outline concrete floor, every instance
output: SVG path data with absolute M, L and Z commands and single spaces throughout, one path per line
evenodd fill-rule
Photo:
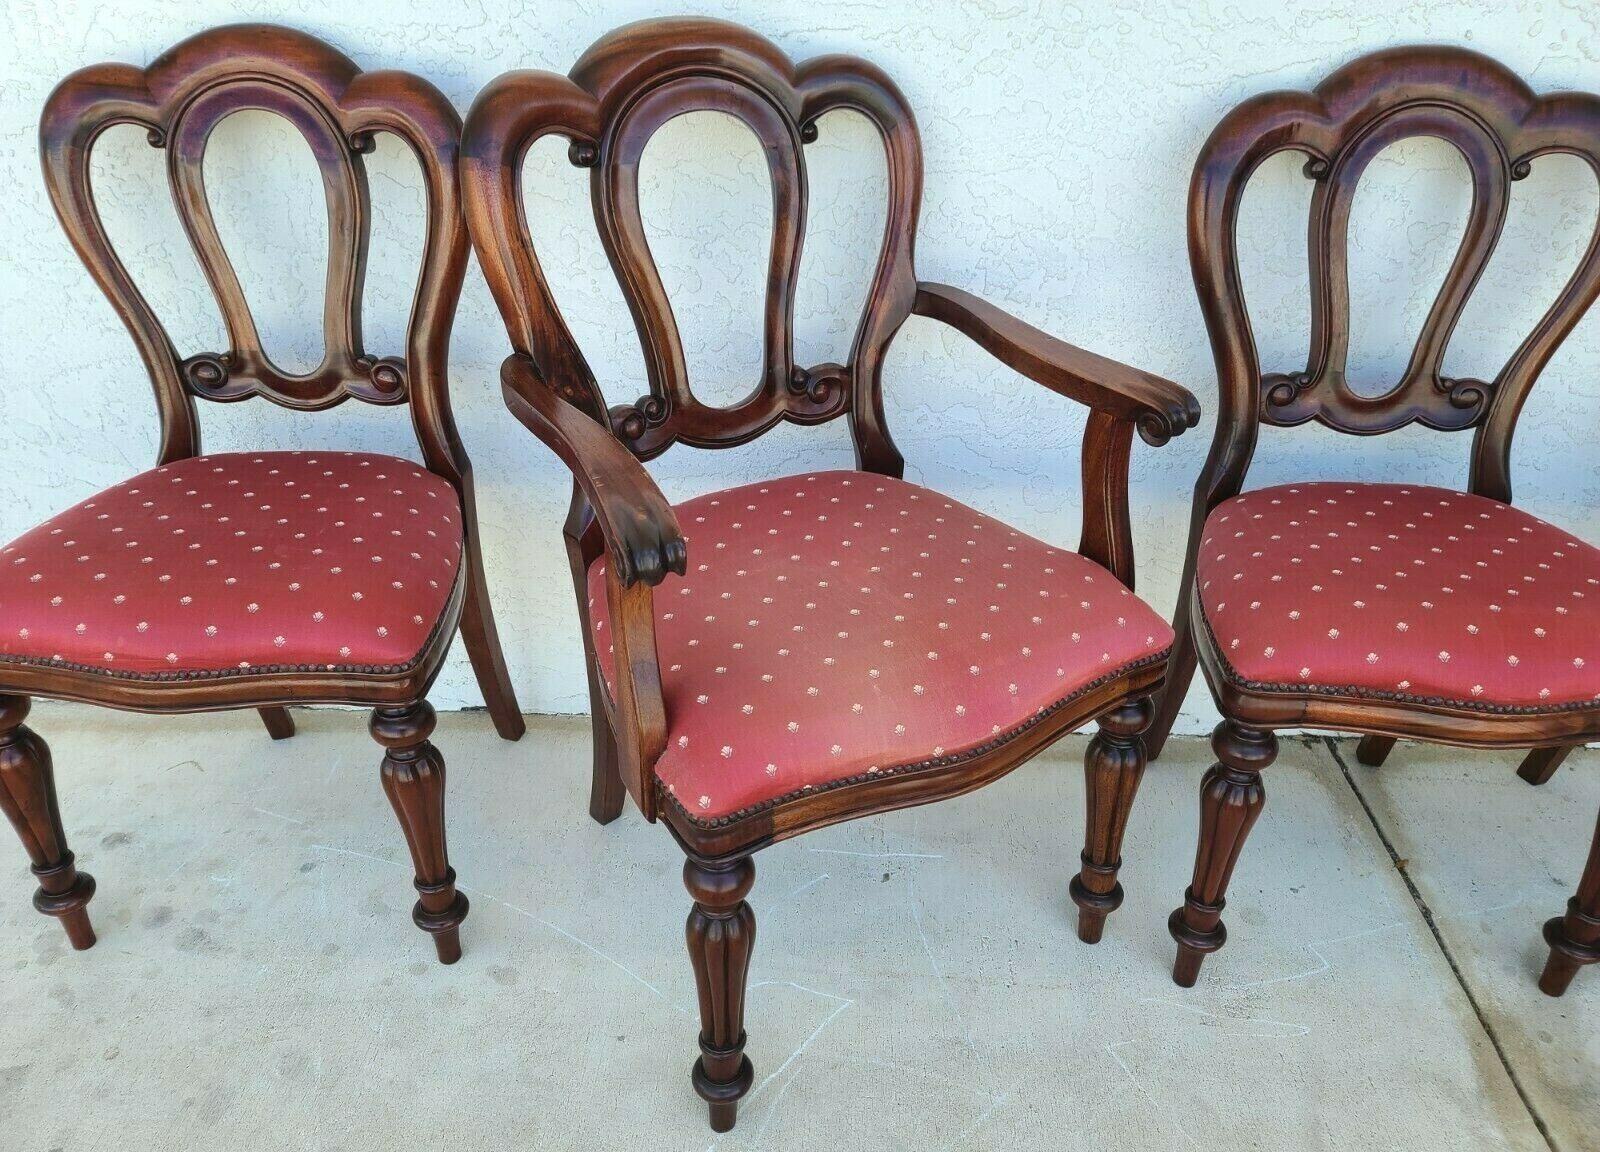
M 754 903 L 759 925 L 747 1019 L 757 1081 L 734 1132 L 714 1141 L 687 1078 L 696 1027 L 676 845 L 632 813 L 605 829 L 586 818 L 587 722 L 536 720 L 519 746 L 498 742 L 483 715 L 443 715 L 435 740 L 449 760 L 452 857 L 473 904 L 461 964 L 443 969 L 409 919 L 410 871 L 400 834 L 377 783 L 377 755 L 358 714 L 300 711 L 297 738 L 273 745 L 252 714 L 169 721 L 40 704 L 30 722 L 52 743 L 68 836 L 100 888 L 92 907 L 101 944 L 80 955 L 27 902 L 32 888 L 20 851 L 0 843 L 0 1149 L 686 1149 L 1418 1149 L 1600 1149 L 1600 971 L 1583 972 L 1564 1000 L 1545 999 L 1533 985 L 1545 953 L 1537 929 L 1574 890 L 1600 803 L 1599 752 L 1577 756 L 1542 790 L 1514 778 L 1515 758 L 1400 745 L 1384 770 L 1361 769 L 1349 744 L 1287 739 L 1228 903 L 1232 940 L 1187 993 L 1170 983 L 1166 914 L 1179 901 L 1192 861 L 1197 780 L 1210 756 L 1204 740 L 1175 740 L 1143 786 L 1125 845 L 1127 902 L 1096 949 L 1077 942 L 1065 882 L 1075 867 L 1082 819 L 1081 738 L 973 797 L 833 828 L 760 854 Z

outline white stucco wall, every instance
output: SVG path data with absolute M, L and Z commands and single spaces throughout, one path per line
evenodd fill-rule
M 1184 198 L 1192 158 L 1212 124 L 1237 100 L 1272 87 L 1304 87 L 1361 51 L 1419 39 L 1466 44 L 1497 56 L 1540 88 L 1600 88 L 1600 8 L 1584 0 L 1489 3 L 1238 0 L 1178 5 L 985 0 L 919 5 L 883 0 L 705 0 L 696 6 L 629 0 L 515 6 L 440 0 L 255 4 L 8 0 L 0 43 L 0 422 L 8 436 L 0 531 L 5 538 L 153 461 L 157 422 L 133 344 L 64 241 L 43 191 L 36 158 L 36 116 L 54 81 L 82 64 L 111 59 L 141 63 L 202 26 L 268 18 L 323 35 L 367 67 L 404 67 L 430 76 L 464 111 L 481 85 L 511 67 L 567 68 L 593 39 L 625 20 L 694 9 L 752 24 L 797 58 L 841 50 L 870 57 L 898 79 L 919 115 L 927 159 L 919 273 L 971 289 L 1062 337 L 1185 383 L 1209 412 L 1200 430 L 1162 449 L 1135 452 L 1133 505 L 1141 591 L 1163 613 L 1174 607 L 1190 489 L 1208 444 L 1216 386 L 1184 252 Z M 948 330 L 915 318 L 903 329 L 885 372 L 890 423 L 913 478 L 1059 542 L 1078 538 L 1077 447 L 1084 412 L 993 363 Z M 569 491 L 565 468 L 502 410 L 495 376 L 506 340 L 475 264 L 454 333 L 452 375 L 458 423 L 477 468 L 488 570 L 508 659 L 526 711 L 585 710 L 580 646 L 559 529 Z M 703 394 L 731 399 L 745 390 L 758 354 L 759 289 L 770 221 L 763 165 L 743 128 L 703 116 L 669 125 L 646 156 L 646 214 Z M 251 114 L 220 129 L 207 167 L 223 228 L 268 344 L 287 365 L 316 359 L 325 231 L 309 153 L 285 126 Z M 1441 144 L 1396 148 L 1372 168 L 1355 205 L 1353 367 L 1376 383 L 1397 373 L 1452 254 L 1469 199 L 1461 163 Z M 1506 242 L 1457 333 L 1447 369 L 1490 376 L 1556 293 L 1580 252 L 1597 209 L 1594 180 L 1578 162 L 1550 159 L 1516 187 Z M 864 122 L 835 114 L 812 149 L 812 206 L 797 324 L 802 361 L 844 358 L 883 220 L 881 152 Z M 641 355 L 588 216 L 587 179 L 548 141 L 529 163 L 529 212 L 554 286 L 613 403 L 641 393 Z M 1600 329 L 1591 318 L 1552 363 L 1524 416 L 1513 463 L 1519 503 L 1600 542 L 1600 477 L 1593 436 L 1600 423 Z M 220 348 L 221 324 L 165 197 L 160 154 L 129 128 L 102 141 L 96 186 L 128 261 L 185 352 Z M 1246 208 L 1246 280 L 1267 366 L 1302 365 L 1307 328 L 1303 230 L 1309 185 L 1288 158 L 1264 169 Z M 1468 438 L 1416 430 L 1365 442 L 1314 429 L 1264 435 L 1252 484 L 1318 476 L 1464 482 Z M 400 146 L 386 140 L 369 163 L 378 218 L 367 301 L 370 351 L 394 352 L 415 269 L 420 186 Z M 309 417 L 254 403 L 205 408 L 208 449 L 338 445 L 415 454 L 403 413 L 349 405 Z M 782 472 L 849 465 L 847 431 L 840 422 L 818 429 L 783 428 L 747 448 L 716 454 L 677 448 L 652 468 L 672 498 Z M 434 696 L 440 708 L 481 704 L 459 646 Z M 1179 730 L 1208 731 L 1213 709 L 1197 682 Z

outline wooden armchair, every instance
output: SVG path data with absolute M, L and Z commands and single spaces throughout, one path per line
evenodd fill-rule
M 399 72 L 363 73 L 351 60 L 312 37 L 284 28 L 245 24 L 205 32 L 178 45 L 143 69 L 119 64 L 92 66 L 64 80 L 47 102 L 40 128 L 44 170 L 53 204 L 74 247 L 129 329 L 151 377 L 162 421 L 158 466 L 60 513 L 0 551 L 0 804 L 33 860 L 39 910 L 61 918 L 74 948 L 95 943 L 86 910 L 95 882 L 77 869 L 63 833 L 47 746 L 23 722 L 35 695 L 158 714 L 258 708 L 274 740 L 294 734 L 288 705 L 317 703 L 373 705 L 371 731 L 383 748 L 382 783 L 404 830 L 416 869 L 416 923 L 433 936 L 443 963 L 460 956 L 458 926 L 468 910 L 447 859 L 443 814 L 444 761 L 428 739 L 436 718 L 425 698 L 459 626 L 499 733 L 515 740 L 524 728 L 502 659 L 480 559 L 470 466 L 453 424 L 446 383 L 446 351 L 468 250 L 455 176 L 460 120 L 443 96 L 424 80 Z M 285 373 L 266 355 L 208 205 L 201 165 L 210 133 L 222 119 L 241 109 L 271 110 L 302 132 L 320 167 L 330 220 L 323 362 L 306 376 Z M 231 350 L 182 357 L 111 247 L 91 191 L 89 157 L 98 135 L 111 124 L 139 124 L 166 154 L 174 202 L 226 322 Z M 363 349 L 360 316 L 370 206 L 361 158 L 379 131 L 397 134 L 417 156 L 426 189 L 427 237 L 403 356 L 376 358 Z M 386 455 L 330 451 L 201 454 L 196 400 L 240 401 L 254 395 L 301 411 L 331 407 L 352 398 L 380 405 L 408 404 L 425 465 Z
M 855 817 L 958 795 L 1004 775 L 1059 737 L 1093 719 L 1101 727 L 1086 756 L 1090 810 L 1081 870 L 1071 883 L 1083 939 L 1094 942 L 1120 899 L 1119 841 L 1145 761 L 1141 741 L 1170 640 L 1169 628 L 1134 595 L 1126 487 L 1132 432 L 1157 445 L 1197 422 L 1195 399 L 1175 385 L 1059 342 L 959 290 L 916 281 L 911 255 L 922 182 L 920 145 L 912 114 L 890 79 L 862 59 L 829 55 L 798 66 L 754 33 L 715 20 L 669 19 L 630 25 L 598 41 L 567 76 L 523 71 L 500 77 L 474 103 L 462 141 L 468 224 L 515 349 L 501 372 L 507 405 L 573 472 L 575 484 L 566 537 L 586 644 L 594 727 L 593 817 L 607 823 L 620 813 L 626 791 L 649 820 L 662 819 L 687 853 L 683 878 L 694 901 L 686 932 L 701 1001 L 700 1055 L 691 1077 L 717 1131 L 729 1129 L 753 1075 L 744 1051 L 744 985 L 754 934 L 752 853 L 777 841 Z M 1083 455 L 1086 512 L 1080 552 L 1053 548 L 937 493 L 902 481 L 903 462 L 886 428 L 879 380 L 885 348 L 911 313 L 950 323 L 1016 370 L 1090 408 Z M 639 218 L 638 160 L 653 132 L 673 117 L 705 108 L 732 114 L 759 138 L 772 180 L 775 225 L 767 280 L 763 374 L 746 400 L 725 409 L 699 403 L 689 385 L 677 328 Z M 796 365 L 792 349 L 792 306 L 806 206 L 804 144 L 816 139 L 818 116 L 837 107 L 857 110 L 878 127 L 888 155 L 887 232 L 848 364 Z M 638 327 L 649 377 L 646 396 L 609 411 L 551 296 L 530 241 L 519 185 L 526 148 L 547 133 L 569 138 L 572 163 L 590 169 L 596 222 Z M 781 421 L 814 424 L 848 419 L 859 470 L 788 476 L 669 505 L 641 465 L 676 442 L 711 449 L 746 443 Z
M 1276 727 L 1309 727 L 1362 733 L 1361 760 L 1379 764 L 1398 736 L 1479 749 L 1536 746 L 1521 774 L 1542 784 L 1568 749 L 1600 735 L 1600 551 L 1511 506 L 1510 446 L 1518 414 L 1544 365 L 1600 293 L 1600 243 L 1591 244 L 1563 291 L 1493 381 L 1450 378 L 1440 372 L 1446 346 L 1502 231 L 1512 183 L 1544 154 L 1571 153 L 1600 170 L 1600 98 L 1572 92 L 1539 97 L 1499 64 L 1469 50 L 1411 46 L 1361 57 L 1330 75 L 1315 91 L 1266 93 L 1240 105 L 1214 130 L 1195 166 L 1189 209 L 1191 262 L 1217 365 L 1221 397 L 1217 432 L 1195 499 L 1177 638 L 1150 748 L 1160 751 L 1198 660 L 1224 718 L 1212 738 L 1219 759 L 1202 784 L 1200 841 L 1192 884 L 1169 924 L 1178 944 L 1177 983 L 1193 984 L 1204 956 L 1224 944 L 1223 897 L 1234 865 L 1265 798 L 1259 775 L 1277 755 Z M 1346 247 L 1351 203 L 1364 168 L 1386 146 L 1412 136 L 1440 137 L 1457 148 L 1471 171 L 1474 199 L 1463 240 L 1401 380 L 1382 396 L 1352 389 L 1345 370 L 1349 335 Z M 1244 188 L 1260 162 L 1284 150 L 1303 152 L 1313 191 L 1309 236 L 1312 320 L 1309 362 L 1303 371 L 1263 373 L 1238 277 L 1236 220 Z M 1359 482 L 1282 485 L 1240 494 L 1261 423 L 1287 427 L 1313 420 L 1352 435 L 1377 435 L 1417 422 L 1440 431 L 1474 430 L 1467 490 Z M 1552 952 L 1539 987 L 1560 996 L 1579 966 L 1600 959 L 1600 844 L 1597 838 L 1576 898 L 1544 930 Z

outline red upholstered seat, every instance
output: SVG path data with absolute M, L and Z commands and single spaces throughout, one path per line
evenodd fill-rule
M 399 457 L 347 452 L 268 452 L 195 457 L 145 472 L 56 516 L 0 550 L 0 661 L 52 662 L 117 675 L 262 673 L 311 665 L 347 670 L 408 665 L 418 656 L 439 620 L 460 568 L 462 515 L 450 483 Z
M 1247 684 L 1411 700 L 1441 700 L 1486 710 L 1552 710 L 1595 707 L 1600 691 L 1600 551 L 1509 505 L 1445 489 L 1387 484 L 1310 483 L 1273 487 L 1235 497 L 1217 506 L 1206 522 L 1196 570 L 1204 618 L 1234 680 Z
M 676 506 L 688 546 L 687 577 L 670 576 L 655 591 L 658 648 L 669 743 L 655 769 L 662 784 L 695 821 L 714 823 L 810 791 L 959 756 L 1009 737 L 1088 687 L 1134 666 L 1162 660 L 1173 638 L 1168 625 L 1105 570 L 1069 550 L 1053 548 L 938 493 L 879 475 L 846 471 L 791 477 L 716 493 Z M 603 677 L 615 691 L 602 558 L 589 571 L 590 610 Z

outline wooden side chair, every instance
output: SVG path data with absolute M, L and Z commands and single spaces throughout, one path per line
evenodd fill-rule
M 1223 894 L 1264 798 L 1260 774 L 1277 756 L 1274 728 L 1307 727 L 1362 733 L 1361 759 L 1377 763 L 1400 736 L 1471 748 L 1534 748 L 1522 775 L 1542 784 L 1566 749 L 1600 736 L 1600 550 L 1511 506 L 1510 447 L 1518 414 L 1542 368 L 1600 293 L 1600 238 L 1592 242 L 1561 294 L 1493 380 L 1447 377 L 1440 366 L 1456 324 L 1499 239 L 1512 185 L 1544 154 L 1570 153 L 1600 171 L 1600 98 L 1575 92 L 1538 96 L 1497 62 L 1455 47 L 1405 47 L 1365 56 L 1336 71 L 1312 92 L 1273 92 L 1240 104 L 1213 132 L 1196 163 L 1189 204 L 1190 258 L 1217 365 L 1221 399 L 1216 438 L 1196 491 L 1177 637 L 1151 747 L 1159 752 L 1198 660 L 1224 718 L 1212 738 L 1219 761 L 1202 783 L 1200 840 L 1192 884 L 1169 924 L 1178 945 L 1176 982 L 1192 986 L 1204 956 L 1224 945 Z M 1439 137 L 1456 147 L 1472 173 L 1473 201 L 1464 237 L 1402 378 L 1381 396 L 1352 388 L 1345 369 L 1349 341 L 1347 237 L 1352 200 L 1366 165 L 1390 143 L 1416 136 Z M 1243 191 L 1258 164 L 1286 149 L 1306 154 L 1305 175 L 1316 182 L 1310 211 L 1311 347 L 1305 370 L 1263 373 L 1238 276 L 1236 222 Z M 1242 493 L 1260 424 L 1289 427 L 1313 420 L 1352 435 L 1378 435 L 1418 422 L 1437 431 L 1474 430 L 1467 490 L 1368 482 L 1286 484 Z M 1544 930 L 1552 952 L 1539 987 L 1560 996 L 1580 965 L 1600 960 L 1600 844 L 1598 838 L 1576 897 Z
M 565 531 L 586 646 L 595 733 L 591 814 L 602 823 L 619 816 L 626 791 L 650 821 L 662 819 L 687 854 L 683 877 L 693 901 L 686 936 L 699 990 L 702 1031 L 692 1079 L 718 1132 L 729 1129 L 753 1075 L 744 1047 L 745 982 L 754 936 L 752 853 L 768 845 L 840 821 L 962 794 L 1006 774 L 1062 735 L 1094 719 L 1100 728 L 1087 753 L 1088 828 L 1080 873 L 1070 882 L 1083 940 L 1094 941 L 1119 900 L 1119 840 L 1145 762 L 1141 741 L 1169 646 L 1169 628 L 1135 596 L 1126 486 L 1133 431 L 1157 445 L 1197 422 L 1196 401 L 1178 386 L 1059 342 L 958 289 L 917 281 L 911 256 L 922 183 L 919 135 L 902 94 L 876 66 L 848 56 L 825 56 L 797 66 L 757 34 L 716 20 L 668 19 L 626 26 L 595 43 L 567 77 L 531 70 L 499 77 L 474 103 L 463 138 L 463 179 L 469 226 L 515 350 L 501 373 L 507 405 L 572 469 L 576 486 Z M 888 343 L 913 312 L 952 325 L 1019 372 L 1091 409 L 1084 441 L 1085 522 L 1079 551 L 1055 548 L 901 477 L 904 463 L 886 428 L 879 376 Z M 760 141 L 771 176 L 775 225 L 766 282 L 763 372 L 749 395 L 731 408 L 701 404 L 689 385 L 680 337 L 639 217 L 639 159 L 652 134 L 670 119 L 695 110 L 716 110 L 740 119 Z M 889 209 L 885 237 L 848 364 L 796 365 L 793 353 L 793 301 L 807 202 L 804 151 L 825 111 L 855 109 L 878 127 L 887 152 Z M 527 147 L 549 133 L 568 138 L 571 162 L 589 170 L 597 225 L 638 327 L 649 379 L 643 398 L 609 410 L 554 303 L 530 241 L 520 185 Z M 641 464 L 677 443 L 712 449 L 746 443 L 784 420 L 807 425 L 849 420 L 858 469 L 786 476 L 669 505 Z
M 290 704 L 372 705 L 371 732 L 384 749 L 381 780 L 409 841 L 420 897 L 414 916 L 448 964 L 460 955 L 458 928 L 468 909 L 447 859 L 443 809 L 444 762 L 428 739 L 436 718 L 425 697 L 459 626 L 500 735 L 515 740 L 524 730 L 498 642 L 480 559 L 470 466 L 453 423 L 447 391 L 446 351 L 468 250 L 455 177 L 460 118 L 428 82 L 401 72 L 363 73 L 350 59 L 309 36 L 276 26 L 242 25 L 207 31 L 176 46 L 143 69 L 114 63 L 90 67 L 64 80 L 47 102 L 40 130 L 44 169 L 53 204 L 74 247 L 129 329 L 151 377 L 162 421 L 158 466 L 61 513 L 0 550 L 0 803 L 33 860 L 39 911 L 60 917 L 75 948 L 95 942 L 86 911 L 95 882 L 77 869 L 63 833 L 47 746 L 23 721 L 35 695 L 158 714 L 258 708 L 274 740 L 293 735 Z M 286 373 L 266 355 L 208 205 L 201 165 L 210 133 L 222 119 L 243 108 L 276 112 L 303 134 L 319 165 L 330 218 L 323 362 L 306 376 Z M 90 189 L 90 152 L 101 131 L 116 123 L 142 126 L 152 146 L 165 150 L 174 202 L 223 314 L 231 350 L 181 357 L 112 248 Z M 364 351 L 360 318 L 370 207 L 361 157 L 379 132 L 393 132 L 415 152 L 426 187 L 427 237 L 403 356 L 378 358 Z M 201 454 L 196 399 L 239 401 L 256 395 L 300 411 L 327 408 L 347 400 L 409 405 L 425 465 L 386 455 L 332 451 Z

